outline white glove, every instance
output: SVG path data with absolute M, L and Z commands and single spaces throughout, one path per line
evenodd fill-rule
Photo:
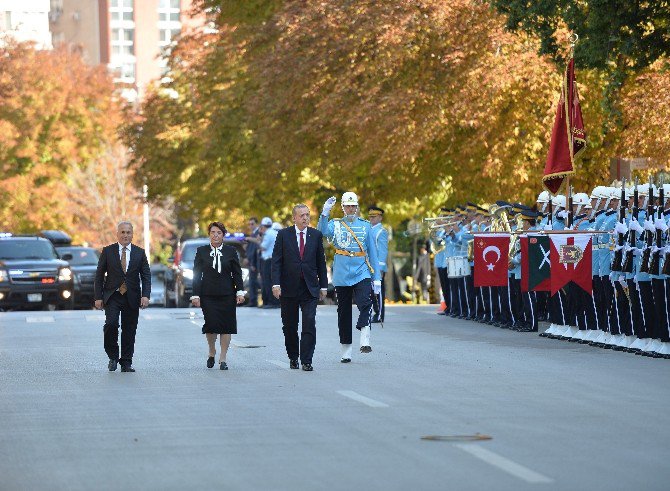
M 659 218 L 656 218 L 655 223 L 655 228 L 664 232 L 668 230 L 668 226 L 664 220 Z
M 653 233 L 654 231 L 655 233 L 655 228 L 653 220 L 647 219 L 644 222 L 644 229 Z
M 322 215 L 327 216 L 331 213 L 330 212 L 336 203 L 337 202 L 337 198 L 333 196 L 327 199 L 323 206 Z
M 633 231 L 637 233 L 641 233 L 643 230 L 639 223 L 636 219 L 631 219 L 630 223 L 629 224 L 629 230 Z
M 620 234 L 625 234 L 628 230 L 627 225 L 626 227 L 625 223 L 619 222 L 618 221 L 614 229 L 614 232 Z
M 564 210 L 557 213 L 557 217 L 564 219 L 567 219 L 568 215 L 567 211 Z
M 375 295 L 379 295 L 381 292 L 381 281 L 379 280 L 375 280 L 372 285 L 373 291 L 373 292 Z

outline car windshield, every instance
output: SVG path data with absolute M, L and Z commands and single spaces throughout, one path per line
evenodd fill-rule
M 196 252 L 197 248 L 207 244 L 205 241 L 201 243 L 195 243 L 185 244 L 183 248 L 182 253 L 181 260 L 188 262 L 194 262 Z
M 73 259 L 68 259 L 68 262 L 72 265 L 76 266 L 85 265 L 97 265 L 98 261 L 98 254 L 96 250 L 92 248 L 76 247 L 71 248 L 59 248 L 58 251 L 61 258 L 66 254 L 71 254 Z
M 8 260 L 31 259 L 41 259 L 46 260 L 57 259 L 56 253 L 51 243 L 45 240 L 34 240 L 29 239 L 23 240 L 8 240 L 0 241 L 0 259 Z

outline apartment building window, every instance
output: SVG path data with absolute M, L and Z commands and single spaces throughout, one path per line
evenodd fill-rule
M 109 7 L 111 20 L 110 24 L 111 34 L 111 57 L 109 65 L 110 70 L 114 73 L 116 78 L 123 82 L 134 83 L 136 66 L 135 47 L 134 0 L 110 0 Z

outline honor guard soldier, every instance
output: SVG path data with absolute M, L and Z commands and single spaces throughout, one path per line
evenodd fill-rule
M 387 271 L 387 263 L 389 234 L 382 224 L 384 212 L 381 208 L 371 206 L 368 209 L 368 218 L 371 226 L 371 230 L 377 249 L 378 265 L 381 275 L 381 293 L 378 295 L 374 295 L 373 302 L 373 309 L 374 313 L 371 323 L 384 323 L 384 318 L 385 310 L 384 306 L 385 302 L 385 275 Z
M 333 283 L 336 289 L 338 301 L 338 325 L 341 348 L 341 362 L 346 363 L 351 362 L 352 350 L 352 298 L 360 312 L 355 328 L 361 331 L 360 342 L 360 352 L 371 353 L 370 338 L 372 304 L 371 291 L 376 295 L 381 294 L 381 278 L 377 251 L 371 225 L 368 221 L 358 217 L 359 206 L 357 194 L 346 191 L 342 196 L 342 209 L 345 216 L 341 219 L 329 219 L 330 212 L 336 203 L 336 197 L 329 198 L 324 204 L 317 228 L 335 246 L 335 255 L 332 268 L 333 274 Z

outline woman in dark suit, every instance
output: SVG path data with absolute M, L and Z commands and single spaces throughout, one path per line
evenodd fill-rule
M 224 225 L 220 222 L 212 222 L 208 227 L 210 244 L 198 248 L 195 255 L 193 273 L 193 294 L 191 301 L 195 307 L 201 307 L 205 321 L 202 331 L 206 336 L 209 347 L 208 368 L 214 367 L 216 351 L 216 338 L 219 334 L 221 348 L 219 361 L 221 370 L 227 370 L 226 357 L 232 334 L 237 334 L 236 311 L 236 305 L 244 302 L 245 298 L 241 268 L 236 249 L 230 246 L 223 245 L 223 238 L 227 231 Z

